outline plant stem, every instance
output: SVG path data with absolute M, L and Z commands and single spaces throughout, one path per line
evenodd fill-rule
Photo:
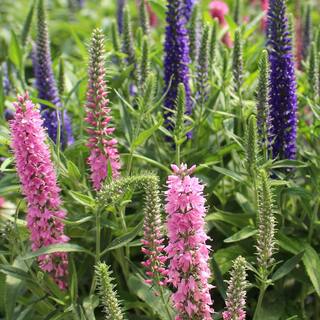
M 131 174 L 133 158 L 134 149 L 130 145 L 130 153 L 128 165 L 127 170 L 127 175 L 130 176 Z M 141 126 L 141 119 L 139 118 L 136 129 L 133 136 L 133 142 L 135 141 L 139 133 Z
M 168 304 L 165 299 L 163 289 L 160 285 L 159 288 L 160 286 L 160 295 L 162 302 L 164 306 L 169 319 L 171 320 L 172 319 L 170 311 L 168 307 Z
M 264 282 L 263 283 L 260 288 L 259 296 L 257 306 L 254 315 L 253 320 L 258 320 L 258 316 L 260 315 L 261 309 L 262 304 L 263 300 L 267 287 Z
M 96 264 L 100 261 L 101 243 L 101 211 L 99 208 L 96 213 Z
M 179 166 L 180 166 L 181 149 L 181 148 L 179 143 L 177 144 L 176 145 L 176 165 Z
M 95 261 L 96 266 L 100 260 L 101 252 L 101 210 L 99 207 L 96 211 L 96 244 Z M 96 285 L 96 277 L 95 273 L 94 273 L 90 291 L 90 296 L 95 291 Z

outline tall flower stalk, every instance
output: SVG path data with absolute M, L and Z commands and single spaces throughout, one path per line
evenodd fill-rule
M 267 50 L 263 50 L 259 63 L 259 79 L 257 93 L 257 120 L 259 139 L 259 143 L 261 148 L 263 152 L 264 159 L 267 159 L 268 140 L 269 116 L 269 100 L 270 88 L 269 77 L 269 61 L 268 54 Z
M 159 180 L 157 176 L 150 176 L 144 183 L 146 191 L 145 197 L 144 218 L 144 234 L 142 242 L 143 246 L 142 251 L 147 257 L 145 261 L 141 263 L 146 269 L 146 274 L 148 278 L 146 281 L 149 284 L 154 284 L 157 286 L 162 286 L 166 284 L 166 277 L 167 271 L 165 267 L 165 262 L 167 258 L 164 252 L 164 240 L 161 213 L 161 202 L 159 192 Z
M 126 3 L 126 0 L 117 0 L 117 20 L 118 30 L 119 34 L 122 34 L 123 28 L 123 14 Z
M 208 72 L 209 66 L 209 25 L 204 25 L 202 32 L 201 42 L 198 60 L 197 67 L 196 81 L 197 97 L 198 104 L 201 109 L 200 111 L 201 113 L 199 118 L 201 119 L 203 112 L 204 106 L 207 101 L 208 97 L 209 85 L 209 76 Z
M 305 61 L 308 57 L 311 43 L 312 39 L 312 28 L 311 11 L 311 7 L 309 3 L 305 8 L 304 18 L 303 25 L 303 47 L 302 54 Z
M 51 57 L 49 36 L 44 5 L 44 0 L 39 0 L 37 14 L 38 18 L 37 29 L 37 38 L 32 57 L 33 59 L 33 67 L 36 81 L 35 83 L 38 90 L 38 97 L 49 102 L 54 105 L 54 108 L 48 106 L 44 104 L 41 104 L 41 114 L 44 121 L 44 126 L 47 130 L 49 136 L 54 142 L 58 142 L 57 139 L 60 138 L 61 145 L 64 147 L 73 143 L 74 141 L 72 133 L 71 122 L 66 111 L 61 111 L 62 105 L 60 99 L 56 82 L 53 74 Z
M 109 266 L 104 263 L 98 263 L 95 267 L 95 273 L 97 278 L 99 294 L 106 320 L 123 320 L 124 316 L 118 298 L 117 292 L 113 283 L 112 272 Z
M 265 292 L 270 284 L 269 276 L 275 261 L 273 257 L 276 250 L 275 234 L 276 230 L 275 205 L 273 197 L 273 193 L 267 172 L 263 170 L 259 171 L 258 200 L 258 217 L 257 221 L 258 229 L 256 250 L 257 248 L 257 272 L 260 292 L 254 316 L 254 320 L 258 319 L 260 312 Z
M 165 209 L 168 215 L 167 224 L 169 241 L 168 245 L 165 249 L 168 255 L 169 262 L 168 273 L 168 282 L 171 283 L 176 290 L 172 297 L 173 303 L 178 313 L 175 319 L 180 320 L 190 319 L 197 320 L 212 320 L 211 315 L 213 311 L 211 307 L 212 301 L 209 293 L 211 286 L 207 283 L 210 276 L 210 270 L 208 264 L 210 246 L 206 245 L 208 238 L 204 229 L 205 223 L 204 219 L 205 213 L 205 199 L 203 195 L 203 191 L 204 187 L 197 178 L 191 176 L 195 169 L 195 165 L 189 169 L 183 163 L 180 167 L 172 165 L 173 174 L 168 177 L 167 184 L 168 189 L 166 192 L 166 205 Z
M 191 61 L 194 62 L 197 60 L 199 48 L 200 41 L 201 27 L 201 22 L 199 12 L 199 8 L 196 4 L 193 9 L 189 24 L 188 30 L 189 38 L 189 52 Z
M 173 131 L 174 124 L 171 118 L 172 114 L 170 110 L 174 110 L 177 96 L 179 82 L 184 84 L 186 95 L 186 114 L 190 115 L 192 112 L 191 94 L 189 82 L 189 69 L 188 65 L 190 61 L 189 54 L 189 47 L 188 34 L 186 26 L 187 21 L 183 13 L 183 1 L 179 0 L 168 0 L 167 5 L 167 16 L 166 21 L 167 21 L 165 41 L 164 48 L 165 52 L 164 67 L 164 72 L 165 88 L 168 92 L 164 103 L 166 110 L 164 115 L 166 128 Z
M 85 119 L 89 126 L 87 130 L 89 135 L 88 146 L 90 149 L 90 155 L 88 160 L 91 170 L 91 177 L 93 185 L 96 190 L 100 189 L 104 181 L 109 175 L 116 179 L 119 175 L 120 165 L 119 156 L 117 148 L 117 140 L 111 137 L 115 129 L 110 124 L 111 118 L 110 114 L 109 101 L 107 97 L 107 85 L 105 79 L 106 72 L 104 64 L 104 42 L 102 30 L 97 29 L 93 31 L 91 43 L 89 50 L 90 57 L 88 75 L 89 73 L 89 80 L 87 94 L 87 115 Z M 112 172 L 108 172 L 110 167 Z
M 49 149 L 45 142 L 46 137 L 39 111 L 33 104 L 29 98 L 28 93 L 22 96 L 18 96 L 18 101 L 13 104 L 16 110 L 14 120 L 10 121 L 10 125 L 12 140 L 12 146 L 16 162 L 16 167 L 22 186 L 22 191 L 26 198 L 28 206 L 27 219 L 27 226 L 30 231 L 31 235 L 32 250 L 35 251 L 41 248 L 54 244 L 62 244 L 68 242 L 69 238 L 64 233 L 64 223 L 60 220 L 65 218 L 66 214 L 61 208 L 60 190 L 57 184 L 57 180 Z M 49 273 L 54 279 L 61 289 L 65 289 L 67 285 L 66 278 L 68 271 L 68 258 L 66 253 L 61 253 L 60 252 L 38 256 L 39 265 L 42 270 Z
M 285 1 L 283 0 L 271 0 L 268 13 L 268 31 L 267 31 L 270 68 L 270 98 L 269 102 L 270 108 L 270 118 L 269 137 L 270 151 L 272 158 L 287 159 L 295 159 L 296 155 L 297 114 L 297 102 L 296 85 L 294 65 L 294 60 L 292 50 L 292 41 L 289 32 Z
M 226 302 L 226 306 L 227 310 L 223 314 L 223 320 L 245 320 L 246 316 L 245 308 L 246 302 L 246 289 L 248 285 L 246 278 L 247 277 L 246 270 L 246 261 L 243 257 L 239 256 L 233 263 L 233 267 L 231 273 L 231 277 L 228 283 L 227 297 Z
M 184 4 L 184 9 L 183 7 L 184 14 L 187 20 L 187 22 L 190 18 L 192 14 L 194 3 L 195 5 L 196 0 L 183 0 Z

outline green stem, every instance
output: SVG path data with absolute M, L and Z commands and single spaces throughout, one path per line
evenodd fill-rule
M 178 144 L 180 143 L 176 144 L 176 165 L 179 166 L 180 166 L 181 150 L 180 144 Z
M 170 311 L 168 307 L 168 303 L 165 299 L 163 289 L 160 285 L 160 294 L 161 300 L 164 306 L 169 319 L 171 320 L 172 318 Z
M 127 246 L 125 246 L 125 258 L 123 261 L 124 272 L 126 276 L 127 277 L 129 273 L 129 268 L 128 261 L 130 257 L 130 248 Z M 125 219 L 125 207 L 122 207 L 120 210 L 120 216 L 122 227 L 123 228 L 126 233 L 127 231 L 127 227 Z
M 101 212 L 99 208 L 96 213 L 96 264 L 100 261 L 101 245 Z
M 100 260 L 101 254 L 101 211 L 99 207 L 96 211 L 96 244 L 95 261 L 96 266 Z M 96 285 L 96 277 L 95 273 L 94 273 L 90 291 L 90 296 L 95 291 Z
M 127 168 L 127 175 L 130 176 L 131 174 L 133 158 L 134 149 L 130 145 L 130 153 L 129 160 Z M 131 141 L 135 141 L 139 133 L 141 126 L 141 119 L 139 118 L 135 132 L 133 136 L 133 140 Z
M 320 201 L 317 201 L 315 205 L 315 207 L 311 218 L 309 230 L 308 237 L 308 239 L 309 242 L 310 244 L 313 236 L 314 228 L 315 223 L 317 219 L 317 217 L 319 206 Z
M 264 282 L 260 288 L 260 291 L 257 305 L 254 315 L 253 320 L 258 320 L 259 314 L 260 316 L 261 308 L 263 300 L 267 287 Z

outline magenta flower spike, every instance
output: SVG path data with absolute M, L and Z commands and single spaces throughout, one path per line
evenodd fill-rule
M 203 191 L 204 187 L 197 178 L 189 176 L 195 171 L 195 165 L 189 169 L 183 163 L 180 167 L 172 165 L 173 174 L 168 177 L 167 183 L 168 189 L 166 192 L 166 205 L 165 209 L 168 215 L 167 223 L 169 242 L 165 250 L 167 252 L 169 264 L 168 271 L 168 282 L 172 284 L 176 291 L 172 296 L 173 303 L 178 313 L 175 320 L 207 320 L 212 319 L 211 314 L 213 313 L 211 296 L 209 291 L 212 286 L 207 282 L 211 274 L 208 264 L 210 246 L 206 245 L 208 238 L 204 230 L 205 224 L 204 218 L 206 212 Z
M 31 234 L 32 250 L 35 251 L 41 248 L 54 244 L 62 244 L 68 242 L 69 238 L 64 233 L 64 225 L 61 219 L 65 218 L 66 212 L 61 209 L 60 189 L 57 184 L 57 180 L 49 149 L 46 143 L 46 134 L 43 128 L 43 121 L 38 110 L 31 101 L 27 93 L 22 96 L 18 96 L 18 101 L 13 104 L 16 110 L 14 119 L 10 121 L 10 126 L 12 138 L 12 146 L 16 162 L 17 172 L 21 182 L 23 194 L 25 195 L 28 206 L 27 217 L 27 226 Z M 38 257 L 39 266 L 44 271 L 49 273 L 62 290 L 67 287 L 66 278 L 68 271 L 68 257 L 66 253 L 56 253 L 43 255 Z
M 90 56 L 89 69 L 89 80 L 87 94 L 87 115 L 85 119 L 89 126 L 87 129 L 89 135 L 88 144 L 90 151 L 88 162 L 91 168 L 91 179 L 96 190 L 100 190 L 103 182 L 108 176 L 108 170 L 109 164 L 112 171 L 112 177 L 116 178 L 120 175 L 119 171 L 121 167 L 117 147 L 117 140 L 111 137 L 115 129 L 110 126 L 111 117 L 110 114 L 109 101 L 107 97 L 107 85 L 105 79 L 106 72 L 104 64 L 104 42 L 102 30 L 97 29 L 93 31 L 92 40 L 89 51 Z

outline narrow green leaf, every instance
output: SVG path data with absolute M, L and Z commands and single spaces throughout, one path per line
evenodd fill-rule
M 11 40 L 9 46 L 9 57 L 10 61 L 14 64 L 17 69 L 17 70 L 22 71 L 22 52 L 19 43 L 18 39 L 14 31 L 11 31 Z
M 163 123 L 163 119 L 161 118 L 154 126 L 140 133 L 136 139 L 133 142 L 131 147 L 133 152 L 137 147 L 138 147 L 143 145 L 150 136 L 156 131 L 157 131 L 162 124 Z
M 78 192 L 73 191 L 69 191 L 69 193 L 73 199 L 84 206 L 92 207 L 92 209 L 95 205 L 95 200 L 89 196 L 82 194 Z
M 243 182 L 245 181 L 245 177 L 239 173 L 233 171 L 225 168 L 220 167 L 213 165 L 211 168 L 215 171 L 222 174 L 223 175 L 229 177 L 234 180 L 238 182 Z
M 221 295 L 224 300 L 226 299 L 226 289 L 227 291 L 226 285 L 223 279 L 222 273 L 217 262 L 216 261 L 213 256 L 212 260 L 211 258 L 212 267 L 215 279 L 215 282 L 219 291 Z
M 39 249 L 39 250 L 32 252 L 27 253 L 26 255 L 22 257 L 22 260 L 26 260 L 34 258 L 39 256 L 53 253 L 58 252 L 83 252 L 88 254 L 92 256 L 94 256 L 94 254 L 88 250 L 78 245 L 74 244 L 67 243 L 65 244 L 55 244 L 45 247 Z
M 306 248 L 305 252 L 302 259 L 308 275 L 314 288 L 318 295 L 319 297 L 320 295 L 320 259 L 318 254 L 315 250 L 314 248 L 309 245 Z
M 78 180 L 82 177 L 81 176 L 80 172 L 78 168 L 72 161 L 68 160 L 67 163 L 67 167 L 69 175 L 69 176 L 74 178 Z
M 166 14 L 166 8 L 162 1 L 156 0 L 149 0 L 149 3 L 152 9 L 161 20 L 165 20 Z
M 218 212 L 211 213 L 206 216 L 206 221 L 221 221 L 240 228 L 244 227 L 249 224 L 249 220 L 255 217 L 254 216 L 253 214 L 239 213 L 235 213 L 218 211 Z
M 121 236 L 113 240 L 109 246 L 104 250 L 103 254 L 107 252 L 115 249 L 120 248 L 126 245 L 138 235 L 142 229 L 143 225 L 143 221 L 141 221 L 132 231 Z
M 275 162 L 271 165 L 271 168 L 275 169 L 276 168 L 299 168 L 306 167 L 309 165 L 301 161 L 295 160 L 280 160 Z
M 276 270 L 272 276 L 272 281 L 277 281 L 279 280 L 291 272 L 296 266 L 300 261 L 304 254 L 304 251 L 303 251 L 289 259 Z
M 159 298 L 155 293 L 155 289 L 148 285 L 144 283 L 143 279 L 137 275 L 131 274 L 127 282 L 130 290 L 133 292 L 153 310 L 159 316 L 161 320 L 169 320 L 174 319 L 174 314 L 170 307 L 169 299 L 170 299 L 168 290 L 164 290 L 165 292 L 165 296 L 171 317 L 168 316 L 163 304 Z
M 230 237 L 224 240 L 225 243 L 231 243 L 240 241 L 248 238 L 256 234 L 257 232 L 257 230 L 252 226 L 247 226 L 245 227 Z

